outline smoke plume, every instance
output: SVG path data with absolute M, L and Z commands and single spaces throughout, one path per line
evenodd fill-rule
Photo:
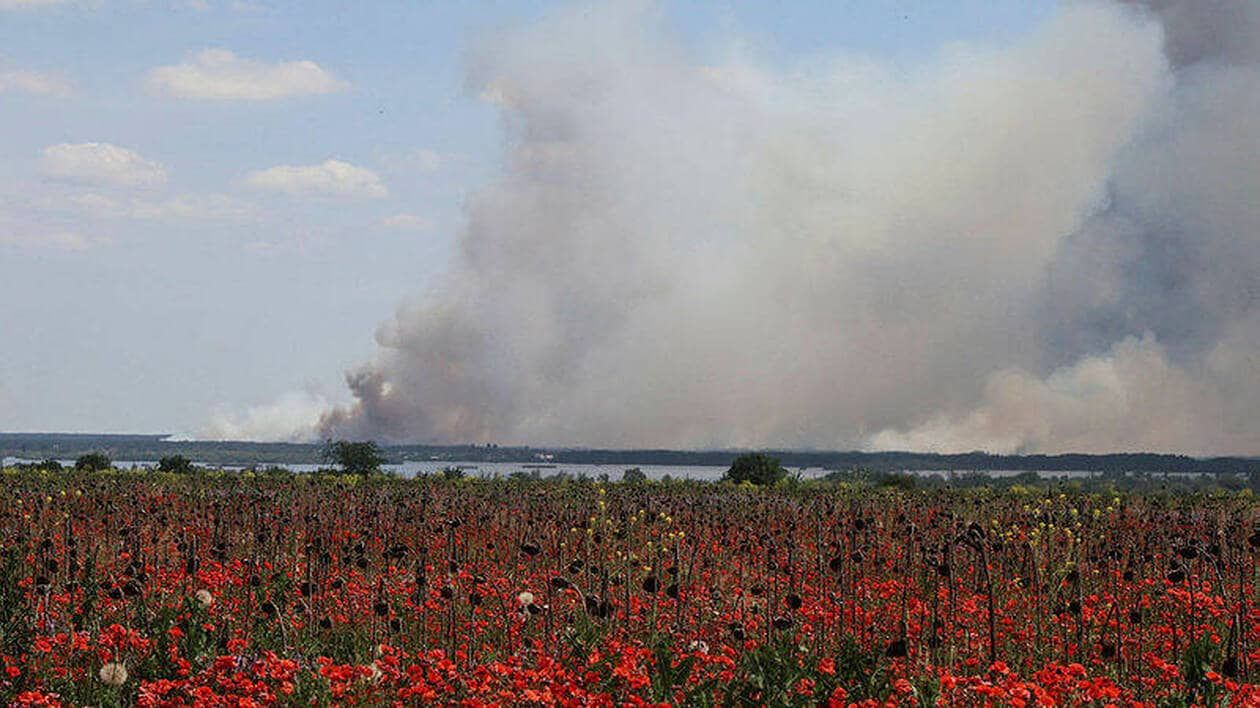
M 1260 392 L 1260 206 L 1260 121 L 1260 13 L 1252 3 L 1067 3 L 1036 31 L 1001 46 L 951 46 L 916 69 L 844 55 L 788 68 L 769 68 L 736 52 L 718 66 L 697 63 L 649 5 L 615 4 L 558 13 L 528 27 L 490 38 L 474 49 L 471 80 L 481 97 L 498 105 L 507 137 L 504 172 L 469 204 L 456 265 L 430 296 L 402 307 L 378 332 L 378 355 L 347 376 L 355 403 L 325 412 L 321 434 L 398 441 L 520 443 L 599 446 L 906 448 L 934 450 L 1260 452 L 1260 421 L 1245 410 Z

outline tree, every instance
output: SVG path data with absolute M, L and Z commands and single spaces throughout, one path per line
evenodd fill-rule
M 350 474 L 367 475 L 379 472 L 379 467 L 387 461 L 374 441 L 330 441 L 326 443 L 323 455 L 324 460 L 341 466 L 343 471 Z
M 911 490 L 916 487 L 917 481 L 913 475 L 905 473 L 890 472 L 882 475 L 879 479 L 879 486 L 904 490 Z
M 74 469 L 83 471 L 96 472 L 108 469 L 112 466 L 112 461 L 108 456 L 102 453 L 88 453 L 77 458 Z
M 622 481 L 626 483 L 635 484 L 641 484 L 647 481 L 647 475 L 639 467 L 633 467 L 625 470 L 622 476 Z
M 193 472 L 193 464 L 191 460 L 181 455 L 174 455 L 172 456 L 165 456 L 160 459 L 157 467 L 159 471 L 180 474 L 187 474 Z
M 767 486 L 776 483 L 786 477 L 787 471 L 783 468 L 778 459 L 759 453 L 749 453 L 738 456 L 733 462 L 724 479 L 740 483 L 745 481 L 759 486 Z

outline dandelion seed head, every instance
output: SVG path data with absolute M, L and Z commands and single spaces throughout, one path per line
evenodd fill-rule
M 111 662 L 103 665 L 99 672 L 99 678 L 103 684 L 113 687 L 118 687 L 125 683 L 128 677 L 128 673 L 125 667 L 121 663 Z

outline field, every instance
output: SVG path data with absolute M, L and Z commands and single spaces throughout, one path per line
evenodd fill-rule
M 768 491 L 723 484 L 618 484 L 198 473 L 189 475 L 115 471 L 53 473 L 10 469 L 0 491 L 0 702 L 79 705 L 419 704 L 956 705 L 1260 705 L 1260 614 L 1256 607 L 1256 505 L 1248 492 L 1180 495 L 1081 492 L 1072 488 L 912 490 L 845 484 L 785 485 Z

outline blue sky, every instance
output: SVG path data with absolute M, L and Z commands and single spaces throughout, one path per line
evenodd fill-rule
M 197 428 L 215 411 L 235 411 L 303 388 L 337 399 L 345 370 L 372 356 L 374 330 L 402 303 L 422 297 L 447 266 L 459 237 L 463 201 L 495 177 L 505 139 L 495 106 L 480 99 L 466 77 L 470 53 L 494 31 L 533 21 L 551 8 L 544 2 L 185 2 L 0 0 L 0 430 L 177 432 Z M 662 20 L 701 61 L 738 50 L 788 71 L 830 54 L 865 54 L 910 66 L 924 64 L 950 42 L 1004 43 L 1018 39 L 1053 11 L 1054 2 L 977 2 L 684 2 L 662 4 Z

